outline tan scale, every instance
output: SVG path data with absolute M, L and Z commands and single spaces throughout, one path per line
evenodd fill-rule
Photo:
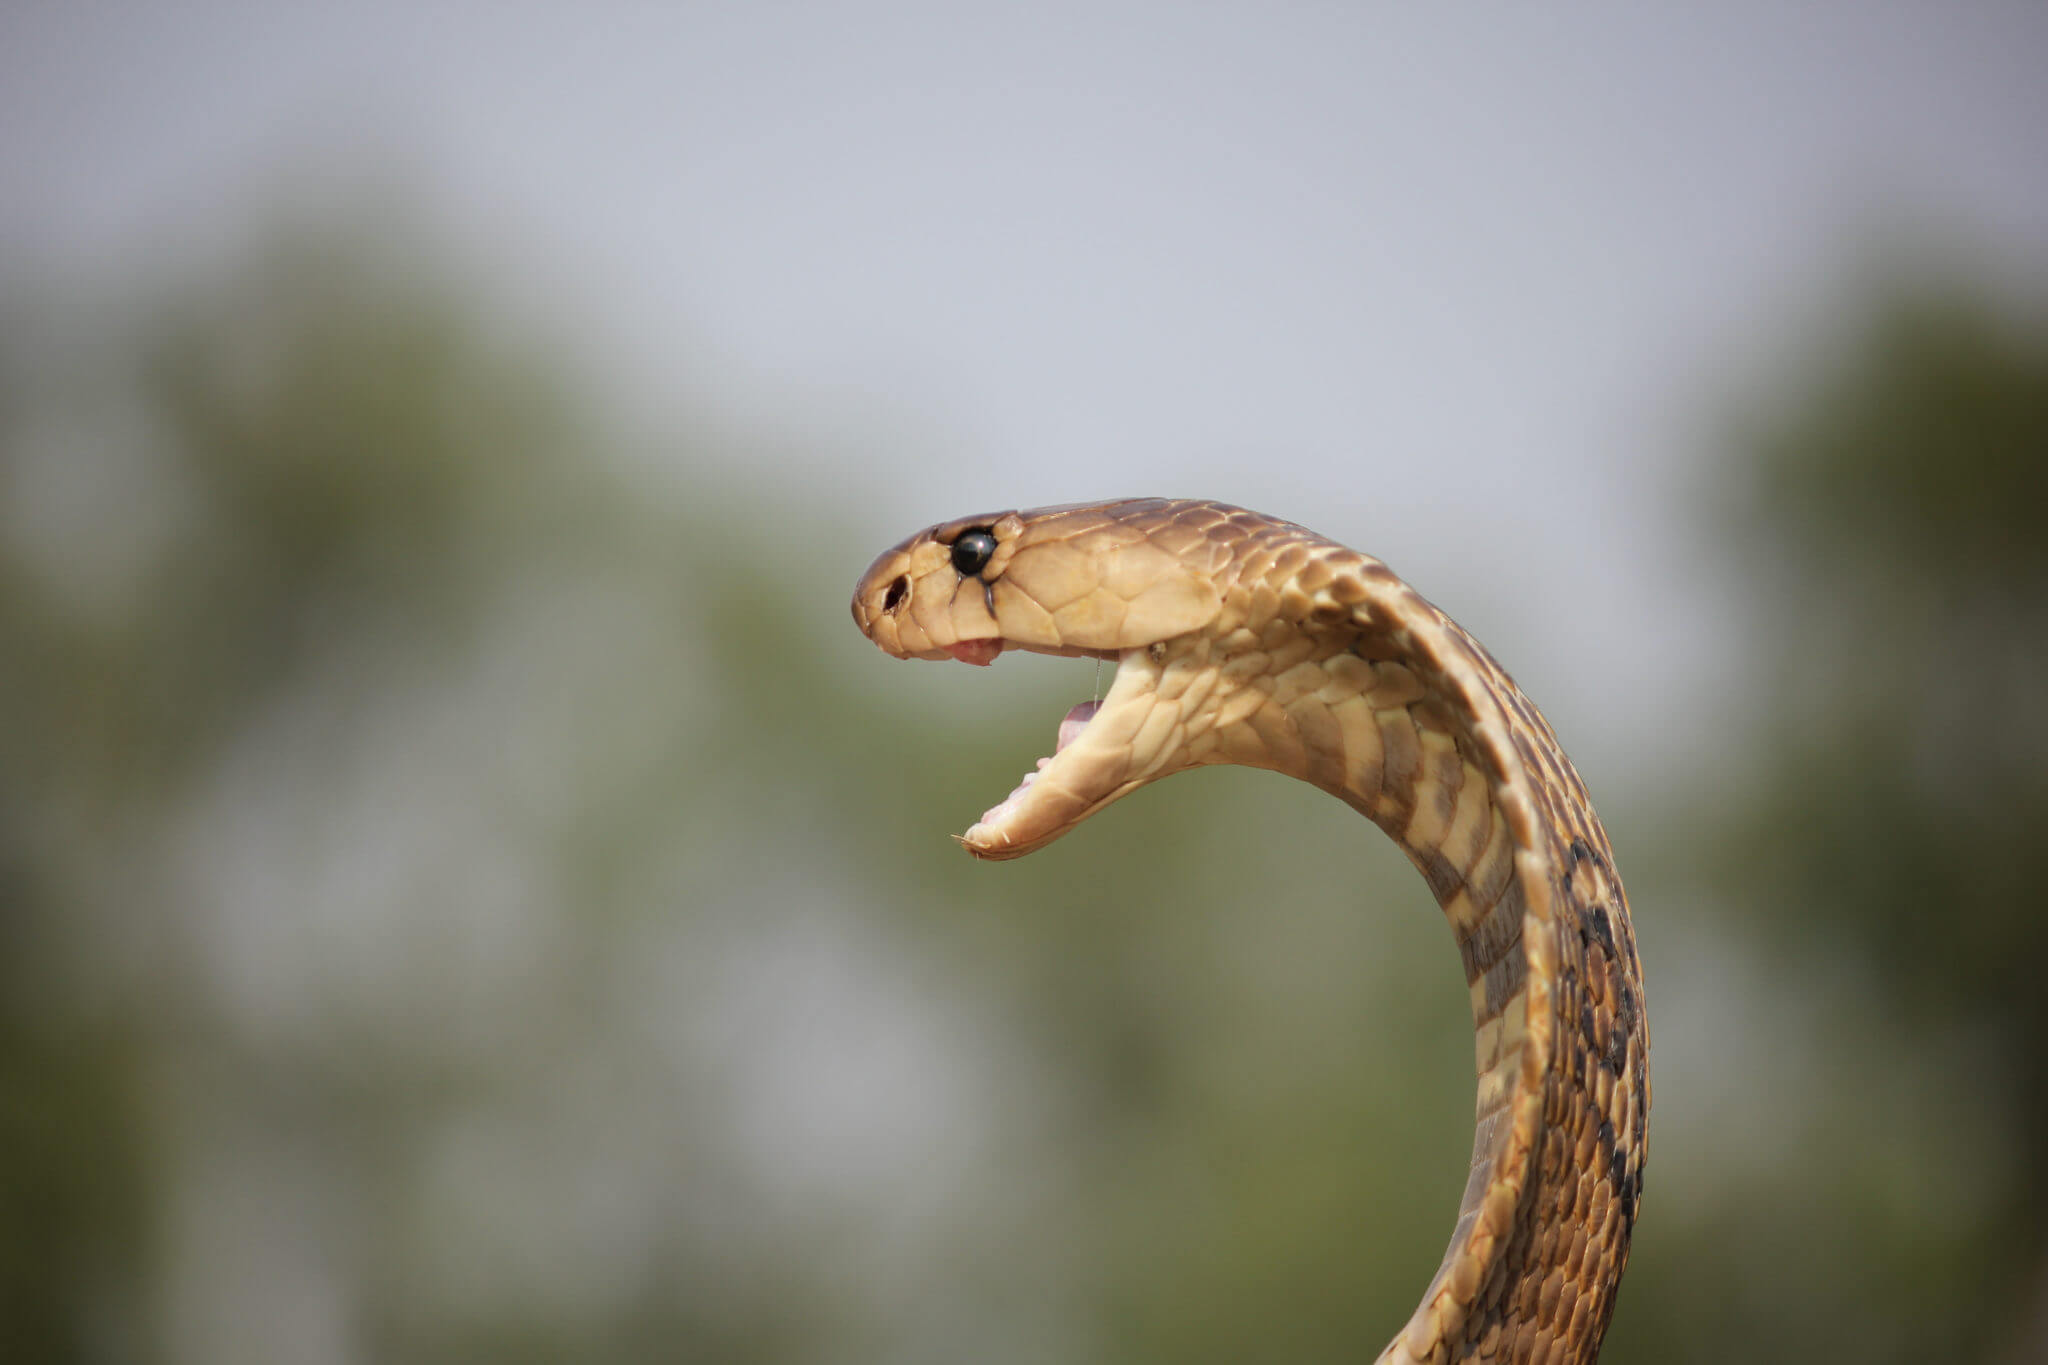
M 1236 763 L 1288 773 L 1334 794 L 1380 826 L 1413 861 L 1446 913 L 1466 971 L 1475 1027 L 1477 1118 L 1470 1175 L 1447 1252 L 1415 1311 L 1381 1361 L 1593 1362 L 1611 1316 L 1642 1193 L 1649 1095 L 1643 985 L 1625 896 L 1603 828 L 1548 723 L 1480 644 L 1376 560 L 1289 523 L 1216 502 L 1146 499 L 965 517 L 921 531 L 876 558 L 855 590 L 853 617 L 875 644 L 896 657 L 991 662 L 1004 649 L 1106 659 L 1118 665 L 1110 692 L 1038 770 L 960 838 L 976 857 L 1011 858 L 1033 851 L 1142 784 L 1203 763 Z

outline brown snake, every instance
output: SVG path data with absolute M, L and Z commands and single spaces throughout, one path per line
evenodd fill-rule
M 1286 522 L 1215 502 L 1147 499 L 972 516 L 927 528 L 880 555 L 861 578 L 851 605 L 859 628 L 891 656 L 989 663 L 1006 648 L 1112 660 L 1118 668 L 1107 698 L 1069 713 L 1055 754 L 961 837 L 971 854 L 1000 860 L 1033 851 L 1142 784 L 1200 764 L 1235 763 L 1289 773 L 1341 798 L 1389 834 L 1422 873 L 1450 922 L 1463 960 L 1476 1028 L 1477 1116 L 1471 1170 L 1450 1245 L 1420 1304 L 1381 1361 L 1593 1362 L 1598 1353 L 1626 1262 L 1643 1183 L 1649 1091 L 1643 987 L 1627 904 L 1605 834 L 1580 779 L 1544 718 L 1482 645 L 1378 561 Z

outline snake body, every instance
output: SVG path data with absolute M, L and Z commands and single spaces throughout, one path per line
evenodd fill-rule
M 1034 850 L 1141 785 L 1199 764 L 1236 763 L 1288 773 L 1337 796 L 1384 829 L 1419 869 L 1450 922 L 1465 969 L 1476 1032 L 1477 1120 L 1469 1178 L 1446 1254 L 1416 1309 L 1381 1361 L 1593 1362 L 1614 1308 L 1643 1188 L 1649 1091 L 1643 985 L 1626 899 L 1607 839 L 1580 778 L 1544 718 L 1482 645 L 1377 560 L 1292 524 L 1217 502 L 1144 499 L 971 516 L 929 527 L 881 554 L 858 583 L 852 611 L 862 631 L 891 656 L 987 663 L 1009 648 L 1115 661 L 1116 678 L 1098 710 L 1074 709 L 1055 754 L 960 838 L 976 857 L 1011 858 Z

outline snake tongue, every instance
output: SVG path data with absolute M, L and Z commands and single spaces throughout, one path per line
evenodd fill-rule
M 1076 704 L 1062 720 L 1059 727 L 1055 753 L 1067 747 L 1082 731 L 1093 716 L 1100 710 L 1102 703 L 1098 700 Z

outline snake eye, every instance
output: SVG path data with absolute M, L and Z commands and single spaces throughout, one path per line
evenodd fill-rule
M 951 560 L 957 572 L 964 576 L 976 575 L 988 562 L 997 548 L 997 543 L 993 535 L 986 529 L 975 529 L 962 534 L 951 546 Z

